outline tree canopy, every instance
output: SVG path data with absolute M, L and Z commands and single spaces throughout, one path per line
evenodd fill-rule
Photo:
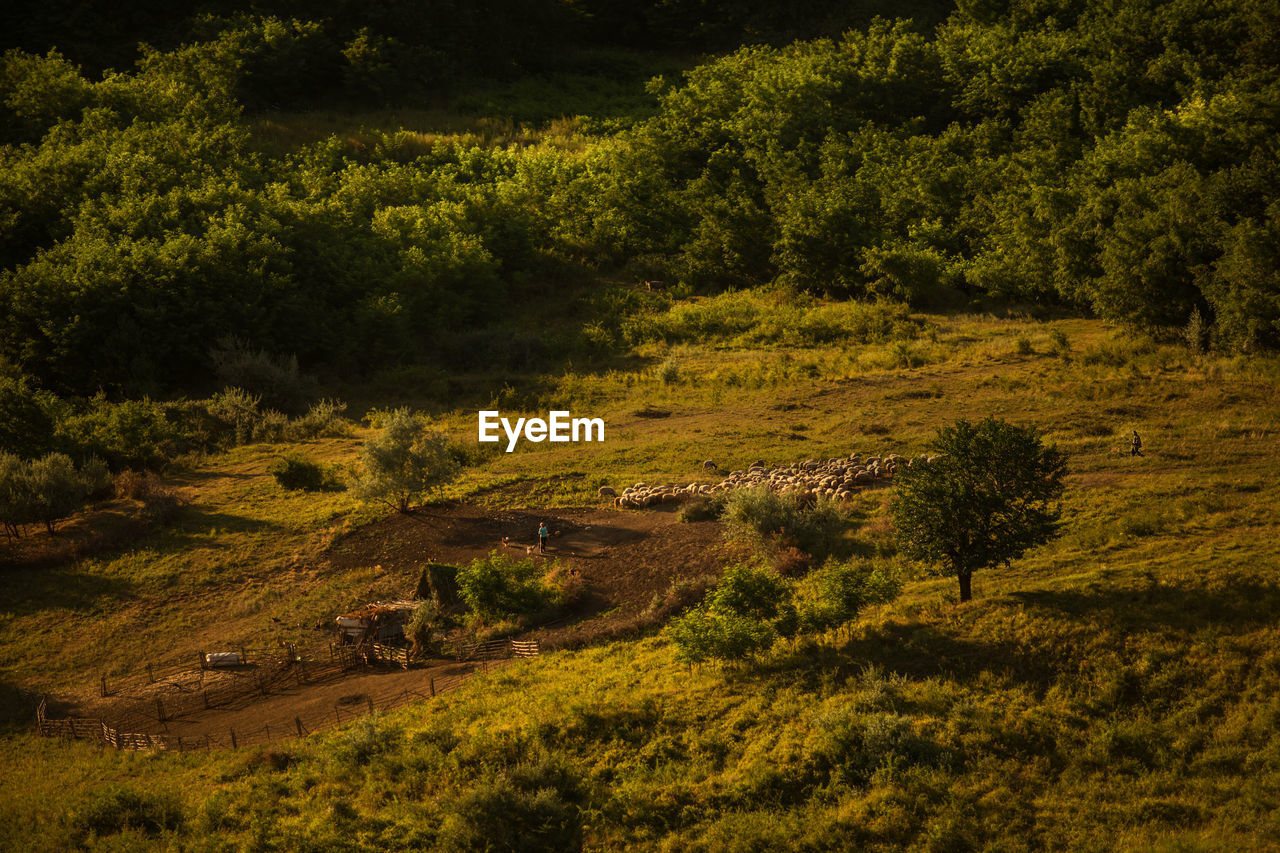
M 976 424 L 961 420 L 940 430 L 931 446 L 939 453 L 926 464 L 916 464 L 899 472 L 891 506 L 899 548 L 906 557 L 935 565 L 958 578 L 961 602 L 971 599 L 971 576 L 976 570 L 1009 563 L 1056 534 L 1059 517 L 1057 502 L 1064 490 L 1062 479 L 1066 470 L 1065 456 L 1054 447 L 1045 446 L 1034 431 L 990 417 Z
M 829 36 L 789 43 L 785 27 L 765 28 L 766 4 L 646 3 L 629 12 L 614 3 L 434 5 L 417 17 L 415 4 L 321 4 L 314 19 L 290 18 L 268 4 L 250 13 L 229 3 L 136 51 L 134 67 L 102 72 L 55 34 L 58 3 L 0 59 L 0 356 L 31 379 L 31 387 L 63 394 L 170 395 L 216 390 L 216 343 L 230 336 L 321 378 L 354 378 L 412 363 L 452 370 L 574 358 L 595 323 L 617 321 L 604 299 L 583 320 L 584 337 L 486 332 L 567 281 L 590 281 L 600 273 L 672 281 L 703 292 L 762 284 L 853 298 L 887 297 L 922 306 L 995 298 L 1067 306 L 1172 338 L 1195 316 L 1211 346 L 1243 350 L 1280 346 L 1280 190 L 1280 19 L 1266 2 L 1015 0 L 960 4 L 943 19 L 933 3 L 909 8 L 916 18 L 868 19 L 874 4 L 818 4 L 790 33 Z M 417 106 L 477 84 L 475 62 L 509 78 L 533 71 L 539 57 L 577 55 L 579 77 L 607 76 L 634 59 L 553 49 L 598 26 L 656 46 L 676 28 L 753 43 L 635 92 L 646 106 L 614 123 L 583 121 L 573 142 L 518 147 L 372 131 L 360 145 L 335 137 L 276 153 L 262 148 L 252 128 L 264 109 L 305 105 L 311 92 L 343 90 L 359 105 L 392 93 Z M 532 57 L 512 36 L 517 23 L 537 19 Z M 158 6 L 135 21 L 141 33 L 170 19 Z M 477 52 L 443 46 L 444 35 Z
M 450 450 L 447 435 L 431 428 L 423 417 L 402 409 L 388 414 L 381 433 L 364 443 L 361 456 L 362 471 L 354 481 L 354 490 L 365 501 L 387 504 L 402 513 L 408 513 L 412 504 L 435 492 L 456 478 L 461 466 Z

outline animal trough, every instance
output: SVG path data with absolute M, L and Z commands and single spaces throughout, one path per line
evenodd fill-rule
M 243 664 L 244 662 L 240 653 L 232 650 L 227 652 L 217 652 L 207 653 L 203 655 L 203 662 L 205 667 L 212 668 L 234 667 Z

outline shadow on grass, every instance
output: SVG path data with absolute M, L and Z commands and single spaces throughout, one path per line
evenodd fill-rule
M 913 621 L 888 624 L 873 632 L 845 643 L 804 647 L 772 658 L 760 668 L 738 670 L 739 678 L 779 681 L 817 692 L 834 678 L 839 683 L 872 665 L 885 673 L 917 680 L 939 677 L 965 683 L 987 676 L 1015 680 L 1044 690 L 1064 673 L 1062 662 L 1039 655 L 1031 655 L 1014 643 L 997 640 L 976 640 L 952 635 L 932 625 Z
M 6 681 L 0 681 L 0 732 L 16 733 L 22 731 L 31 731 L 36 719 L 36 708 L 39 702 L 39 696 Z
M 1274 623 L 1276 614 L 1280 612 L 1280 586 L 1242 578 L 1222 589 L 1151 584 L 1144 588 L 1125 587 L 1077 590 L 1035 590 L 1011 593 L 1011 597 L 1029 607 L 1051 611 L 1099 625 L 1131 631 L 1195 631 L 1209 627 L 1229 633 L 1249 631 Z
M 726 670 L 738 679 L 782 683 L 818 691 L 873 666 L 888 674 L 916 680 L 939 678 L 970 684 L 991 678 L 1022 683 L 1041 691 L 1065 678 L 1075 679 L 1078 649 L 1067 643 L 1052 651 L 997 637 L 962 636 L 959 630 L 914 620 L 886 624 L 847 642 L 830 645 L 804 646 L 776 655 L 759 667 Z M 1018 592 L 1009 597 L 1027 607 L 1049 612 L 1074 628 L 1094 628 L 1108 636 L 1132 636 L 1147 632 L 1191 634 L 1209 627 L 1226 633 L 1244 633 L 1273 625 L 1280 608 L 1280 587 L 1251 579 L 1223 589 L 1153 585 L 1143 588 Z M 1045 612 L 1046 632 L 1055 631 L 1049 613 Z
M 196 505 L 188 505 L 178 511 L 168 525 L 168 532 L 175 537 L 214 536 L 224 533 L 250 533 L 284 529 L 277 523 L 228 513 L 205 510 Z
M 86 609 L 103 599 L 118 600 L 132 594 L 135 588 L 133 583 L 123 578 L 82 572 L 77 564 L 64 564 L 56 567 L 0 572 L 0 598 L 4 612 L 17 616 L 45 610 L 65 610 L 78 611 Z

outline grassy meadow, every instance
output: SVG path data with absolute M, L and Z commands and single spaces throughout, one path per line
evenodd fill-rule
M 599 485 L 704 480 L 703 459 L 730 468 L 854 452 L 922 453 L 939 425 L 990 414 L 1037 428 L 1070 459 L 1061 537 L 1008 568 L 978 573 L 972 603 L 959 606 L 955 582 L 911 567 L 903 595 L 837 633 L 779 646 L 758 662 L 686 669 L 661 635 L 549 655 L 481 676 L 453 694 L 281 746 L 204 754 L 120 754 L 89 744 L 39 740 L 32 731 L 32 694 L 88 690 L 100 672 L 131 671 L 153 654 L 180 662 L 208 643 L 296 636 L 350 603 L 400 592 L 411 579 L 386 577 L 377 566 L 335 577 L 319 572 L 315 558 L 337 534 L 378 517 L 345 493 L 286 493 L 264 472 L 288 449 L 330 464 L 351 464 L 370 428 L 290 447 L 259 444 L 185 461 L 165 475 L 184 505 L 138 541 L 63 565 L 4 573 L 0 626 L 7 727 L 0 748 L 9 773 L 0 807 L 0 836 L 11 849 L 335 850 L 480 849 L 521 839 L 532 849 L 1214 850 L 1280 846 L 1280 585 L 1280 460 L 1276 459 L 1278 361 L 1273 357 L 1220 357 L 1135 337 L 1091 319 L 906 313 L 904 309 L 743 293 L 703 299 L 674 298 L 595 333 L 625 352 L 550 374 L 462 377 L 467 399 L 450 403 L 430 385 L 401 387 L 403 401 L 427 408 L 475 458 L 445 497 L 531 507 L 593 504 Z M 475 444 L 476 408 L 514 416 L 561 408 L 607 421 L 604 444 L 521 444 L 514 454 Z M 865 552 L 893 557 L 887 488 L 858 497 L 849 534 Z M 1141 433 L 1146 456 L 1128 456 L 1128 434 Z

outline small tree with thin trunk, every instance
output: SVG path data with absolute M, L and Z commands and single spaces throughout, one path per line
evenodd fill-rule
M 897 490 L 891 505 L 899 548 L 906 557 L 936 565 L 946 574 L 958 577 L 961 602 L 970 600 L 972 574 L 978 569 L 1007 564 L 1056 535 L 1060 514 L 1057 504 L 1063 491 L 1062 479 L 1066 471 L 1065 456 L 1053 446 L 1045 446 L 1035 431 L 989 417 L 976 425 L 963 420 L 940 430 L 932 445 L 940 455 L 931 462 L 898 469 Z
M 444 433 L 430 429 L 425 418 L 401 409 L 389 414 L 382 432 L 364 443 L 362 455 L 363 473 L 355 478 L 353 485 L 358 496 L 367 501 L 385 503 L 403 513 L 408 513 L 413 502 L 421 500 L 454 480 L 461 467 L 451 452 Z

